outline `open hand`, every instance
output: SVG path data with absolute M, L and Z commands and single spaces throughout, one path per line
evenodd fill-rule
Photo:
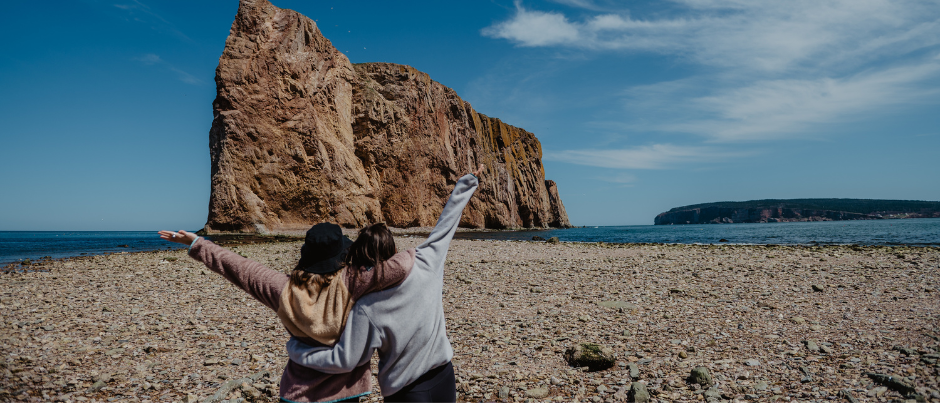
M 476 171 L 472 172 L 472 174 L 478 178 L 479 178 L 485 167 L 484 164 L 480 163 Z
M 163 239 L 169 241 L 186 245 L 190 245 L 197 237 L 197 235 L 193 233 L 181 230 L 177 232 L 167 231 L 163 230 L 158 232 L 162 240 Z

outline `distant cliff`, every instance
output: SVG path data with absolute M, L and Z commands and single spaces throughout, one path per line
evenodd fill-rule
M 242 0 L 216 71 L 217 96 L 213 104 L 214 118 L 210 132 L 211 186 L 207 232 L 250 232 L 271 233 L 304 229 L 315 223 L 327 221 L 354 228 L 373 222 L 385 222 L 394 227 L 433 226 L 456 180 L 482 162 L 486 168 L 478 191 L 463 214 L 461 226 L 483 228 L 542 227 L 565 227 L 570 225 L 555 182 L 545 179 L 540 143 L 533 134 L 477 112 L 453 91 L 410 66 L 383 63 L 353 64 L 322 35 L 314 21 L 294 11 L 277 8 L 265 0 Z
M 654 221 L 655 225 L 685 224 L 732 223 L 750 223 L 814 221 L 863 220 L 893 218 L 929 218 L 940 217 L 940 202 L 923 201 L 855 199 L 770 199 L 740 202 L 721 202 L 700 204 L 674 208 L 657 216 Z

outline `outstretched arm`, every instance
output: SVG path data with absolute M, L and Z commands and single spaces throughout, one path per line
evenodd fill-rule
M 381 332 L 372 326 L 370 320 L 358 307 L 354 307 L 350 312 L 342 335 L 333 347 L 313 347 L 299 341 L 296 337 L 292 337 L 288 342 L 286 347 L 291 361 L 303 366 L 317 370 L 321 372 L 334 374 L 350 372 L 355 368 L 368 364 L 375 349 L 381 346 Z
M 442 272 L 448 248 L 460 221 L 464 209 L 479 185 L 478 175 L 482 172 L 484 166 L 481 164 L 476 172 L 461 177 L 456 184 L 434 228 L 425 242 L 417 247 L 417 258 L 423 260 L 433 270 Z
M 289 277 L 285 274 L 271 269 L 259 263 L 241 256 L 187 231 L 159 231 L 160 237 L 166 240 L 190 246 L 189 256 L 205 264 L 210 270 L 220 274 L 232 283 L 276 312 L 280 303 L 280 295 L 286 285 Z

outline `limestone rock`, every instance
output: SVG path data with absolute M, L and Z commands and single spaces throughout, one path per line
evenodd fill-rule
M 712 386 L 714 382 L 710 373 L 706 367 L 697 367 L 692 370 L 688 379 L 690 383 L 696 384 L 707 387 L 708 386 Z
M 638 382 L 633 382 L 628 393 L 628 401 L 640 403 L 645 403 L 650 401 L 650 396 L 645 384 Z
M 213 104 L 214 118 L 210 132 L 211 190 L 206 232 L 251 232 L 272 233 L 302 230 L 317 222 L 330 221 L 350 228 L 383 221 L 394 227 L 434 226 L 455 181 L 481 163 L 486 167 L 477 193 L 464 212 L 461 226 L 483 228 L 540 227 L 565 227 L 570 225 L 555 182 L 545 179 L 540 143 L 533 134 L 477 112 L 453 91 L 410 66 L 382 63 L 353 64 L 324 37 L 314 21 L 294 11 L 277 8 L 266 0 L 242 0 L 216 71 L 217 95 Z
M 596 371 L 606 369 L 611 367 L 615 364 L 616 358 L 612 349 L 592 343 L 580 343 L 566 350 L 564 357 L 568 364 L 574 367 L 588 367 L 590 371 Z

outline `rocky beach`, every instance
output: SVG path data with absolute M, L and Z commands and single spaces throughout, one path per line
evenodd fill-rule
M 937 295 L 940 248 L 825 246 L 654 245 L 455 240 L 450 248 L 443 296 L 461 401 L 661 401 L 940 401 L 940 299 Z M 0 273 L 0 401 L 45 402 L 275 402 L 288 336 L 275 314 L 179 250 L 94 256 L 32 263 L 26 270 Z M 288 270 L 298 258 L 298 241 L 228 246 L 235 251 L 279 270 Z M 399 248 L 414 248 L 424 237 L 399 235 Z M 598 354 L 594 361 L 573 362 L 577 351 Z M 378 391 L 362 401 L 382 401 Z

